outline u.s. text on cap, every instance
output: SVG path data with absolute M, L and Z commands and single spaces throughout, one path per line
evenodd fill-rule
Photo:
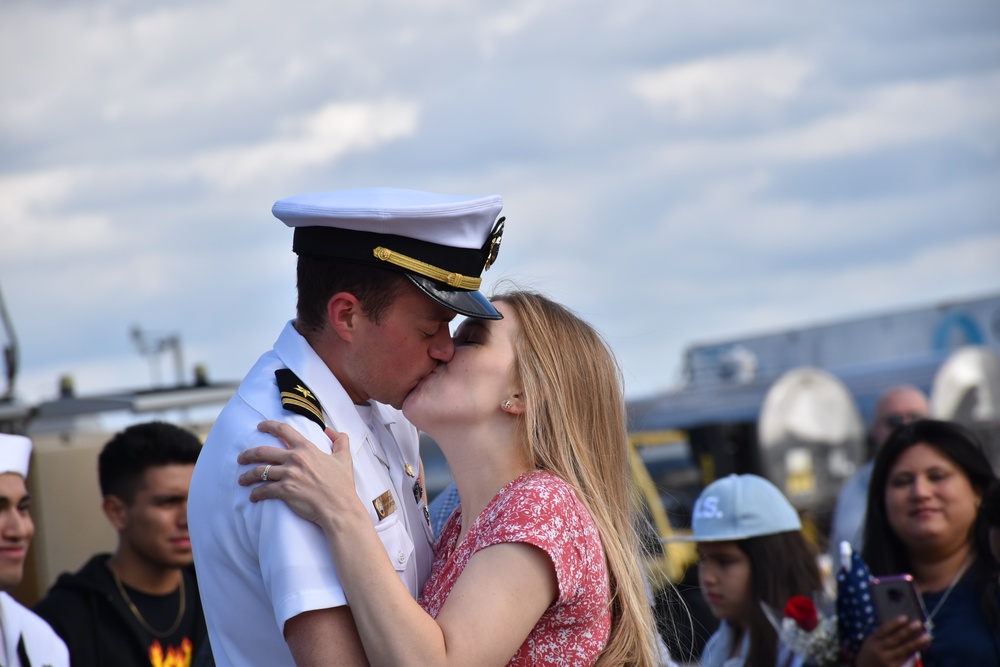
M 431 299 L 460 314 L 475 318 L 498 319 L 502 317 L 480 291 L 481 275 L 495 260 L 501 241 L 504 219 L 498 217 L 503 205 L 500 195 L 459 196 L 390 188 L 365 188 L 299 195 L 276 202 L 271 210 L 275 216 L 294 230 L 293 250 L 298 254 L 333 258 L 370 265 L 402 273 Z
M 0 474 L 9 473 L 16 473 L 27 479 L 32 445 L 30 439 L 21 435 L 0 434 Z
M 692 541 L 704 542 L 740 540 L 774 534 L 801 530 L 801 522 L 797 512 L 778 488 L 771 482 L 759 476 L 750 474 L 740 475 L 733 474 L 715 481 L 705 488 L 697 499 L 692 516 L 692 535 L 664 539 L 669 542 Z

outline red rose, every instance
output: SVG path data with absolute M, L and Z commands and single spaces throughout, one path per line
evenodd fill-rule
M 784 616 L 793 619 L 799 627 L 809 633 L 816 628 L 818 624 L 818 615 L 814 602 L 808 597 L 801 595 L 797 595 L 790 598 L 786 604 L 784 610 Z

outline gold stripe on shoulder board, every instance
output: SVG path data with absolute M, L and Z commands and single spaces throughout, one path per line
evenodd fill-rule
M 275 369 L 275 376 L 282 405 L 285 409 L 305 417 L 322 427 L 325 428 L 325 422 L 321 405 L 315 395 L 289 368 Z

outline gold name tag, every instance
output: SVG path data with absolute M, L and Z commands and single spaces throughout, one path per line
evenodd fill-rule
M 373 506 L 380 521 L 392 513 L 396 510 L 396 502 L 390 490 L 389 489 L 372 501 Z

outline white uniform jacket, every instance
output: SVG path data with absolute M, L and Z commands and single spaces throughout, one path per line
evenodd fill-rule
M 286 620 L 307 611 L 347 604 L 324 534 L 318 526 L 297 516 L 282 501 L 249 502 L 249 488 L 239 486 L 236 477 L 248 467 L 236 464 L 238 453 L 255 445 L 280 445 L 274 437 L 258 432 L 255 425 L 266 418 L 287 421 L 327 453 L 332 445 L 319 424 L 283 408 L 274 372 L 287 367 L 320 403 L 327 427 L 349 434 L 356 488 L 399 575 L 413 596 L 417 597 L 432 567 L 432 536 L 422 497 L 414 493 L 420 468 L 418 431 L 395 409 L 373 402 L 370 421 L 367 425 L 334 375 L 289 321 L 271 351 L 259 358 L 215 423 L 196 464 L 189 495 L 189 527 L 208 630 L 217 665 L 294 665 L 282 633 Z
M 0 593 L 0 623 L 3 635 L 3 665 L 7 667 L 70 667 L 68 649 L 63 641 L 44 620 L 16 601 L 6 593 Z M 23 648 L 18 648 L 23 638 Z

